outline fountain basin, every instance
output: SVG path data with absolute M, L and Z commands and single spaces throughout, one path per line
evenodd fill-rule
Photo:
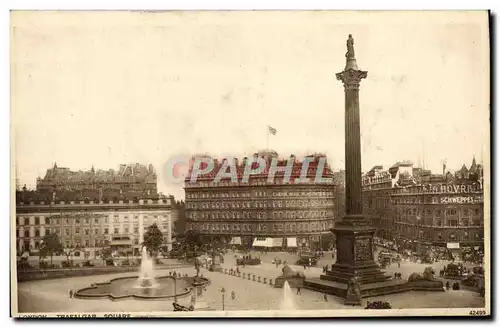
M 153 287 L 141 287 L 138 283 L 138 276 L 133 276 L 129 277 L 124 277 L 116 278 L 104 283 L 95 283 L 88 287 L 76 291 L 73 297 L 81 299 L 100 299 L 107 298 L 114 301 L 119 300 L 131 299 L 140 300 L 160 300 L 189 297 L 194 284 L 209 284 L 209 280 L 205 278 L 195 277 L 180 277 L 176 278 L 172 276 L 163 276 L 155 278 L 155 283 Z

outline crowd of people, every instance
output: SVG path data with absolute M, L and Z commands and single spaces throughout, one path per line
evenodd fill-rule
M 398 253 L 403 259 L 413 261 L 422 260 L 424 259 L 430 263 L 444 261 L 460 261 L 478 264 L 483 264 L 484 252 L 478 248 L 480 247 L 463 247 L 459 249 L 449 249 L 445 247 L 431 245 L 420 249 L 417 253 L 414 242 L 406 240 L 394 240 L 392 241 L 379 238 L 374 238 L 375 245 L 379 246 Z

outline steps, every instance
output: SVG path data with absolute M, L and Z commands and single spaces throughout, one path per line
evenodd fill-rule
M 365 284 L 360 285 L 361 291 L 361 296 L 364 298 L 410 291 L 411 287 L 406 281 L 398 280 L 385 280 L 387 281 Z M 304 288 L 315 291 L 330 294 L 341 297 L 345 297 L 347 292 L 347 284 L 340 283 L 320 278 L 313 279 L 307 280 L 304 283 Z

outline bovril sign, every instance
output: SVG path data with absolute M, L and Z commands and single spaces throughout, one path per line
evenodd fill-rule
M 443 184 L 439 185 L 431 184 L 423 184 L 423 193 L 457 193 L 462 194 L 480 192 L 482 191 L 482 185 L 479 181 L 478 183 L 468 184 L 467 185 L 463 184 L 457 184 L 459 185 L 451 184 Z

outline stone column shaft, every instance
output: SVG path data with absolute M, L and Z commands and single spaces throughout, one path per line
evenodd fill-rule
M 345 158 L 346 180 L 346 189 L 345 198 L 346 204 L 345 209 L 347 217 L 352 216 L 361 216 L 363 212 L 361 181 L 361 153 L 360 130 L 359 95 L 359 84 L 361 80 L 367 76 L 367 72 L 352 68 L 348 67 L 343 71 L 337 74 L 337 78 L 343 82 L 345 94 Z

